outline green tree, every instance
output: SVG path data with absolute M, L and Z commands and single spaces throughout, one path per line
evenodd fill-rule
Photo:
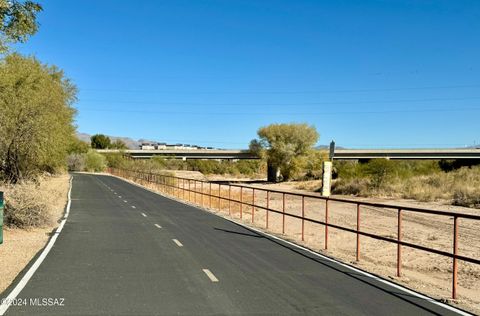
M 22 179 L 34 177 L 41 171 L 55 172 L 65 167 L 67 151 L 74 135 L 75 128 L 73 122 L 75 111 L 71 106 L 76 99 L 76 88 L 64 75 L 62 71 L 55 67 L 42 64 L 33 57 L 23 57 L 17 54 L 11 54 L 0 61 L 0 177 L 7 181 L 15 183 Z
M 290 179 L 300 168 L 304 159 L 309 153 L 320 137 L 314 126 L 310 126 L 306 124 L 273 124 L 268 126 L 263 127 L 258 130 L 259 139 L 252 140 L 250 144 L 250 150 L 262 157 L 267 161 L 268 167 L 268 177 L 269 181 L 278 181 L 277 173 L 280 173 L 284 181 Z
M 105 156 L 93 150 L 90 150 L 89 152 L 85 154 L 85 167 L 87 171 L 98 172 L 104 171 L 107 166 Z
M 117 138 L 109 147 L 109 148 L 114 149 L 124 150 L 128 149 L 128 146 L 122 140 L 118 139 Z
M 370 179 L 371 185 L 374 189 L 378 189 L 388 183 L 391 183 L 393 179 L 397 177 L 401 171 L 402 165 L 401 163 L 386 159 L 371 159 L 368 163 L 364 164 L 360 164 L 360 169 L 361 167 L 363 173 L 367 175 Z
M 105 135 L 101 134 L 96 134 L 92 136 L 91 137 L 91 147 L 95 149 L 106 149 L 110 147 L 111 143 L 111 141 L 109 137 Z
M 108 167 L 116 168 L 120 168 L 125 167 L 125 165 L 128 161 L 124 156 L 122 153 L 107 153 L 109 154 L 104 154 L 106 161 Z
M 36 17 L 39 12 L 42 11 L 42 6 L 39 4 L 32 1 L 4 0 L 0 0 L 0 53 L 5 53 L 8 49 L 8 45 L 18 42 L 24 42 L 32 35 L 36 33 L 38 29 L 38 25 Z
M 91 147 L 89 143 L 82 141 L 75 137 L 76 138 L 73 138 L 68 148 L 68 153 L 71 154 L 75 153 L 76 154 L 80 154 L 87 153 Z

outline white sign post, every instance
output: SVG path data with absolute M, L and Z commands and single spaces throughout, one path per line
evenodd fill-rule
M 323 167 L 322 196 L 326 197 L 330 196 L 331 192 L 331 188 L 332 168 L 332 162 L 330 161 L 324 161 L 323 163 Z

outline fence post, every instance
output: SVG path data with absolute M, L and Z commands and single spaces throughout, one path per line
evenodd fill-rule
M 185 200 L 185 180 L 186 179 L 182 178 L 182 199 Z
M 255 188 L 253 188 L 252 204 L 252 225 L 254 222 L 254 218 L 255 206 L 254 208 L 255 202 Z
M 243 217 L 243 187 L 241 187 L 240 190 L 240 219 L 244 218 Z
M 285 234 L 285 193 L 283 193 L 282 198 L 282 214 L 283 212 L 282 217 L 282 234 Z
M 222 202 L 222 196 L 221 185 L 219 182 L 218 187 L 218 211 L 222 211 L 222 205 L 221 200 Z
M 210 181 L 209 183 L 209 207 L 211 210 L 212 206 L 212 185 Z
M 356 240 L 356 261 L 358 262 L 360 258 L 360 233 L 359 235 L 360 227 L 360 205 L 361 204 L 357 203 L 357 224 L 356 231 L 357 229 Z
M 267 207 L 266 214 L 266 229 L 270 228 L 269 227 L 269 209 L 270 191 L 267 190 L 267 198 L 266 209 Z
M 397 277 L 401 277 L 401 244 L 400 244 L 402 237 L 402 210 L 400 209 L 398 209 L 397 224 Z
M 193 188 L 194 194 L 194 204 L 197 204 L 197 180 L 193 180 L 194 182 L 194 190 Z
M 302 195 L 302 227 L 301 236 L 301 240 L 304 241 L 304 229 L 305 219 L 304 221 L 305 217 L 305 196 Z
M 175 178 L 176 182 L 175 180 L 175 185 L 174 189 L 176 190 L 176 195 L 179 200 L 180 198 L 180 180 L 179 178 Z
M 325 208 L 325 243 L 324 247 L 326 251 L 328 248 L 328 221 L 329 205 L 329 201 L 330 200 L 326 199 Z
M 229 183 L 228 190 L 228 208 L 229 214 L 231 217 L 231 186 Z
M 453 274 L 452 283 L 453 281 L 452 288 L 452 297 L 453 299 L 457 299 L 457 281 L 458 269 L 457 256 L 456 258 L 458 251 L 458 217 L 454 215 L 454 222 L 453 247 L 453 256 L 454 254 L 453 261 Z

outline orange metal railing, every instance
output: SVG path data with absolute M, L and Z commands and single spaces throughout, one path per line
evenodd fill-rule
M 255 210 L 262 209 L 266 211 L 265 229 L 269 229 L 269 213 L 276 213 L 282 215 L 282 233 L 285 234 L 285 220 L 287 216 L 301 220 L 301 240 L 304 241 L 305 227 L 305 222 L 323 225 L 325 229 L 324 242 L 324 248 L 328 250 L 329 227 L 356 234 L 356 260 L 360 261 L 360 235 L 379 240 L 397 244 L 396 265 L 396 274 L 399 278 L 402 273 L 402 247 L 407 247 L 432 253 L 451 258 L 453 262 L 452 273 L 452 298 L 457 299 L 458 260 L 480 265 L 480 259 L 458 254 L 458 247 L 459 219 L 467 219 L 480 221 L 480 216 L 471 214 L 434 210 L 414 207 L 398 206 L 393 205 L 319 196 L 312 194 L 305 194 L 233 184 L 223 184 L 206 181 L 138 171 L 110 168 L 109 172 L 114 175 L 140 182 L 153 183 L 159 185 L 162 192 L 204 207 L 212 208 L 212 199 L 217 199 L 219 211 L 221 210 L 221 201 L 228 201 L 228 210 L 230 217 L 232 213 L 231 203 L 238 203 L 240 207 L 240 219 L 243 219 L 243 207 L 250 207 L 252 211 L 251 220 L 254 224 L 255 216 Z M 402 216 L 404 212 L 431 214 L 446 217 L 453 218 L 453 242 L 452 253 L 408 242 L 402 240 Z M 367 232 L 361 230 L 361 212 L 362 206 L 375 207 L 394 210 L 397 214 L 397 235 L 395 239 Z M 356 205 L 356 229 L 329 223 L 329 202 L 338 202 Z M 305 198 L 323 200 L 325 204 L 325 217 L 323 221 L 305 217 Z M 301 197 L 301 216 L 286 212 L 286 196 L 294 196 Z M 282 211 L 270 208 L 270 197 L 272 193 L 282 194 Z M 255 204 L 255 192 L 266 192 L 266 206 Z M 232 188 L 240 188 L 240 200 L 233 199 L 231 194 Z M 252 192 L 252 201 L 244 201 L 244 192 L 249 190 Z M 218 195 L 212 194 L 212 184 L 218 186 Z M 226 186 L 228 190 L 228 196 L 222 196 L 222 190 Z M 208 197 L 209 204 L 205 205 L 204 197 Z M 197 189 L 197 184 L 201 184 L 200 190 Z M 196 201 L 200 194 L 200 202 Z M 204 192 L 207 186 L 209 191 Z M 193 202 L 190 195 L 193 194 Z

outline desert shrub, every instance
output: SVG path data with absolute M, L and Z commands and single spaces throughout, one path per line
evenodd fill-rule
M 463 206 L 468 207 L 480 208 L 480 187 L 457 186 L 453 192 L 453 205 Z
M 257 160 L 248 160 L 230 161 L 204 160 L 200 159 L 183 161 L 184 160 L 162 157 L 155 157 L 150 160 L 132 162 L 138 170 L 180 170 L 197 171 L 206 174 L 210 174 L 253 175 L 261 173 L 264 168 L 265 170 L 264 162 Z
M 366 195 L 369 190 L 370 184 L 368 179 L 362 178 L 354 178 L 356 179 L 347 180 L 339 179 L 333 182 L 331 190 L 333 194 L 354 195 L 361 196 Z
M 85 168 L 87 171 L 100 172 L 105 170 L 106 166 L 106 157 L 101 154 L 100 154 L 93 150 L 92 150 L 85 154 Z
M 221 164 L 220 162 L 209 160 L 188 160 L 186 163 L 188 168 L 186 169 L 193 171 L 198 171 L 204 174 L 225 173 L 227 169 L 225 165 Z
M 360 174 L 360 172 L 359 163 L 355 161 L 334 161 L 333 170 L 333 178 L 339 178 L 343 180 L 347 180 L 355 178 L 362 178 L 365 176 Z
M 123 154 L 121 153 L 107 153 L 109 154 L 104 154 L 106 161 L 108 167 L 116 168 L 120 168 L 124 167 L 126 160 L 123 156 Z
M 74 154 L 70 154 L 67 158 L 67 162 L 68 170 L 71 171 L 84 171 L 85 169 L 85 154 L 84 154 L 72 153 Z
M 155 169 L 177 170 L 185 170 L 186 168 L 186 162 L 182 160 L 173 158 L 157 156 L 155 156 L 149 161 L 153 164 L 149 166 Z M 144 162 L 148 164 L 148 161 Z
M 405 162 L 409 167 L 411 171 L 409 175 L 411 176 L 424 175 L 437 174 L 441 172 L 442 170 L 440 166 L 439 161 L 425 160 L 427 161 L 411 161 Z
M 34 227 L 38 227 L 43 226 L 49 223 L 49 206 L 48 196 L 40 190 L 38 184 L 32 183 L 21 183 L 23 184 L 10 185 L 4 188 L 5 194 L 5 199 L 4 220 L 6 226 L 21 228 Z
M 364 174 L 371 180 L 370 183 L 373 188 L 379 189 L 387 183 L 392 181 L 398 174 L 400 169 L 399 165 L 395 162 L 390 160 L 384 159 L 374 159 L 366 164 L 360 166 Z
M 417 176 L 413 177 L 400 182 L 397 191 L 401 193 L 401 197 L 405 198 L 409 198 L 421 201 L 433 201 L 439 199 L 447 199 L 451 198 L 451 189 L 453 182 L 453 176 L 445 173 L 434 173 L 436 174 Z
M 436 161 L 402 161 L 372 160 L 366 163 L 340 162 L 335 162 L 335 171 L 338 178 L 332 185 L 332 192 L 336 194 L 349 194 L 361 196 L 384 196 L 410 198 L 421 201 L 450 200 L 456 205 L 480 208 L 480 166 L 463 167 L 446 172 L 442 171 L 440 163 Z
M 266 166 L 263 161 L 257 160 L 239 160 L 239 161 L 235 163 L 235 165 L 239 173 L 243 175 L 253 175 L 261 173 L 263 169 L 266 173 Z

